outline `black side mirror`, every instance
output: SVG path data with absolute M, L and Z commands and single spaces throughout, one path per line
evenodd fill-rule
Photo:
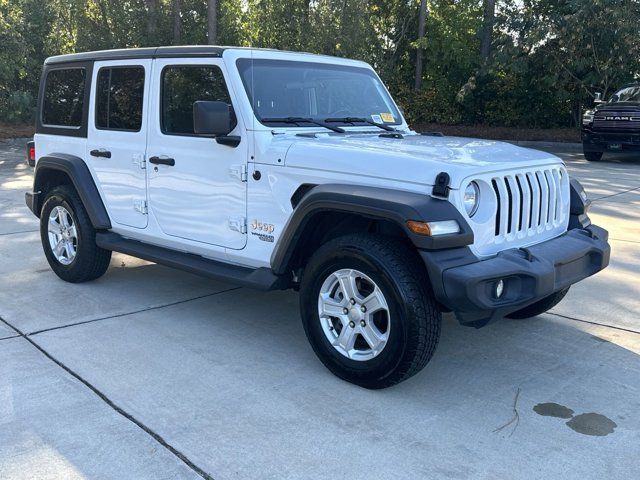
M 225 136 L 229 134 L 234 127 L 232 123 L 232 116 L 230 107 L 226 102 L 218 101 L 196 101 L 193 105 L 194 133 L 198 135 Z

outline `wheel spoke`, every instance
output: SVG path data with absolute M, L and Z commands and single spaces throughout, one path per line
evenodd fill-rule
M 70 226 L 69 225 L 66 210 L 60 207 L 57 207 L 58 220 L 61 226 L 66 227 Z
M 53 253 L 59 258 L 62 254 L 65 248 L 65 243 L 63 239 L 59 239 L 53 249 Z
M 335 317 L 339 317 L 344 314 L 343 310 L 347 300 L 343 300 L 343 302 L 338 302 L 331 297 L 329 293 L 321 293 L 320 310 L 320 316 Z
M 376 352 L 383 346 L 387 339 L 387 335 L 380 332 L 375 325 L 371 322 L 367 322 L 365 326 L 360 327 L 360 333 L 363 337 L 371 349 Z
M 362 303 L 366 308 L 367 312 L 370 314 L 380 310 L 387 310 L 388 306 L 380 289 L 376 287 L 373 293 L 370 294 L 367 298 L 362 301 Z
M 73 245 L 70 243 L 72 242 L 65 242 L 64 245 L 65 253 L 66 251 L 66 256 L 68 260 L 72 260 L 74 256 L 75 253 L 74 252 Z
M 347 300 L 352 299 L 361 299 L 362 297 L 359 292 L 356 283 L 357 274 L 352 270 L 350 270 L 346 273 L 336 274 L 342 291 L 344 295 Z
M 60 227 L 61 227 L 55 220 L 55 219 L 50 217 L 48 223 L 48 232 L 58 235 L 60 232 Z M 56 217 L 57 219 L 57 214 Z
M 339 346 L 347 352 L 353 349 L 356 339 L 355 330 L 349 326 L 347 322 L 343 322 L 342 330 L 338 336 L 333 343 L 334 346 Z

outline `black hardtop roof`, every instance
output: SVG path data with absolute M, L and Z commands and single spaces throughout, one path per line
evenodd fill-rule
M 168 46 L 136 48 L 105 50 L 66 54 L 50 57 L 45 60 L 45 65 L 50 65 L 74 62 L 86 62 L 107 60 L 128 59 L 163 58 L 182 57 L 221 57 L 224 51 L 229 49 L 248 50 L 255 50 L 279 52 L 285 52 L 281 50 L 262 48 L 227 46 L 195 45 L 189 46 Z M 305 52 L 286 52 L 288 53 L 303 53 L 309 55 L 325 57 L 327 55 L 321 55 Z
M 224 47 L 204 45 L 205 46 L 177 46 L 155 47 L 121 49 L 94 51 L 78 53 L 66 54 L 50 57 L 45 60 L 45 65 L 63 63 L 108 60 L 148 58 L 179 57 L 220 57 L 225 49 L 230 47 Z

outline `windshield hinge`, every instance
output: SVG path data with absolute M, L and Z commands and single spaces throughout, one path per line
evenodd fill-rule
M 231 216 L 233 217 L 229 217 L 228 224 L 230 230 L 237 231 L 242 234 L 247 233 L 247 222 L 245 217 Z
M 247 165 L 243 164 L 244 165 L 232 165 L 229 169 L 229 171 L 230 175 L 239 179 L 243 182 L 247 182 L 248 176 L 248 170 Z

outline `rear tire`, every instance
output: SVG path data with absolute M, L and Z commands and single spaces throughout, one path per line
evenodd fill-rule
M 97 246 L 95 240 L 96 232 L 76 191 L 71 186 L 60 186 L 53 189 L 47 196 L 40 215 L 40 227 L 41 239 L 45 255 L 49 264 L 58 277 L 68 282 L 79 283 L 93 280 L 103 275 L 109 267 L 111 256 L 111 251 L 103 249 Z
M 567 288 L 554 293 L 547 297 L 522 309 L 507 315 L 507 318 L 516 319 L 525 319 L 537 316 L 546 312 L 557 305 L 566 295 L 569 290 L 569 286 Z
M 603 156 L 603 152 L 584 152 L 584 156 L 587 161 L 593 161 L 593 162 L 601 160 Z
M 426 272 L 419 257 L 411 246 L 398 239 L 369 234 L 351 234 L 329 241 L 312 256 L 303 273 L 301 285 L 301 316 L 306 334 L 316 355 L 331 372 L 344 380 L 369 389 L 381 389 L 398 383 L 417 373 L 428 363 L 435 351 L 440 336 L 441 316 L 429 286 Z M 341 343 L 343 330 L 353 341 Z M 331 311 L 334 315 L 320 314 Z M 345 296 L 343 292 L 354 294 Z

